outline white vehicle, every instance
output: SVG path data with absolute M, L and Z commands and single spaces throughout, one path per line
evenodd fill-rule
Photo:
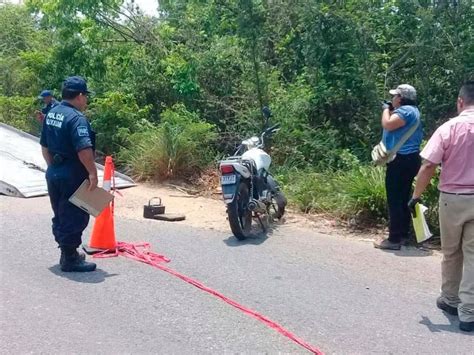
M 270 155 L 265 152 L 265 140 L 280 129 L 278 124 L 264 130 L 260 137 L 252 137 L 243 141 L 233 156 L 226 158 L 220 162 L 221 182 L 223 197 L 226 204 L 228 217 L 231 229 L 236 238 L 243 240 L 251 234 L 252 219 L 257 219 L 265 231 L 266 227 L 262 217 L 266 221 L 271 221 L 282 218 L 287 201 L 277 184 L 269 172 L 271 161 Z M 265 106 L 262 111 L 267 123 L 272 113 Z

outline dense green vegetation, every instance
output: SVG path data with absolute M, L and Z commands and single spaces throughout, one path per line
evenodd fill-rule
M 194 177 L 201 167 L 214 164 L 219 157 L 230 153 L 241 137 L 261 130 L 263 123 L 259 108 L 266 103 L 273 109 L 275 121 L 281 123 L 282 129 L 274 139 L 272 152 L 278 173 L 291 200 L 304 211 L 327 212 L 340 216 L 385 217 L 384 173 L 368 165 L 371 147 L 380 139 L 380 101 L 387 97 L 387 90 L 398 83 L 409 83 L 417 87 L 425 132 L 429 135 L 437 125 L 454 114 L 456 97 L 460 84 L 474 73 L 473 7 L 470 1 L 389 0 L 381 1 L 357 0 L 161 0 L 157 17 L 145 16 L 133 3 L 125 4 L 120 0 L 28 0 L 26 6 L 0 5 L 0 120 L 29 131 L 37 130 L 33 116 L 36 95 L 42 88 L 52 88 L 58 95 L 62 79 L 72 74 L 85 76 L 96 94 L 91 101 L 88 115 L 98 132 L 99 151 L 116 155 L 123 167 L 142 178 Z M 431 208 L 436 205 L 436 194 L 433 188 L 427 201 Z M 430 220 L 435 221 L 437 212 L 433 208 Z

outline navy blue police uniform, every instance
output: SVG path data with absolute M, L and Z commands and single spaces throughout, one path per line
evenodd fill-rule
M 52 98 L 52 100 L 46 105 L 41 109 L 42 114 L 46 117 L 50 110 L 55 106 L 59 104 L 59 103 L 55 98 L 54 100 L 53 93 L 49 90 L 43 90 L 38 97 L 39 100 L 43 100 L 47 97 L 51 96 Z
M 46 117 L 51 109 L 59 104 L 59 103 L 56 99 L 52 98 L 51 102 L 43 107 L 41 110 L 41 111 L 44 115 L 44 117 Z
M 53 158 L 53 162 L 48 168 L 46 172 L 47 185 L 54 216 L 52 220 L 52 230 L 56 241 L 60 247 L 79 247 L 83 231 L 87 227 L 89 220 L 89 215 L 85 212 L 68 201 L 71 196 L 88 176 L 88 172 L 79 159 L 78 152 L 84 149 L 91 148 L 95 151 L 95 134 L 91 128 L 90 124 L 84 115 L 67 101 L 63 101 L 48 112 L 43 123 L 40 144 L 47 149 Z

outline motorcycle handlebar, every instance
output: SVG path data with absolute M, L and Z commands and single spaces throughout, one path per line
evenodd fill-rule
M 266 129 L 264 129 L 266 130 L 262 133 L 266 135 L 267 134 L 273 133 L 277 131 L 280 127 L 280 124 L 278 123 L 274 125 Z
M 272 134 L 279 130 L 280 126 L 280 124 L 278 123 L 274 125 L 264 130 L 261 135 L 260 140 L 261 141 L 259 145 L 260 148 L 264 148 L 264 136 Z M 237 148 L 234 154 L 234 156 L 236 156 L 240 155 L 241 151 L 244 146 L 243 144 L 240 144 Z
M 234 154 L 234 156 L 236 156 L 240 155 L 241 149 L 243 148 L 243 144 L 240 144 L 237 148 Z

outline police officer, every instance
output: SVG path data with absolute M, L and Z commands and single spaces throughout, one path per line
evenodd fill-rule
M 78 253 L 77 249 L 81 244 L 82 233 L 89 223 L 89 215 L 85 212 L 68 201 L 70 197 L 86 178 L 90 181 L 89 191 L 97 187 L 98 180 L 95 162 L 95 135 L 87 119 L 82 113 L 86 108 L 88 91 L 86 82 L 82 77 L 74 76 L 66 79 L 63 84 L 62 91 L 62 102 L 50 110 L 44 120 L 40 142 L 43 156 L 48 166 L 46 173 L 47 186 L 54 215 L 52 222 L 52 232 L 61 250 L 60 267 L 63 272 L 87 272 L 96 270 L 96 264 L 85 261 L 84 253 Z
M 38 97 L 38 99 L 43 101 L 45 105 L 41 110 L 42 111 L 37 111 L 37 118 L 39 122 L 43 122 L 44 119 L 52 108 L 60 103 L 54 98 L 54 97 L 51 91 L 49 90 L 43 90 Z

